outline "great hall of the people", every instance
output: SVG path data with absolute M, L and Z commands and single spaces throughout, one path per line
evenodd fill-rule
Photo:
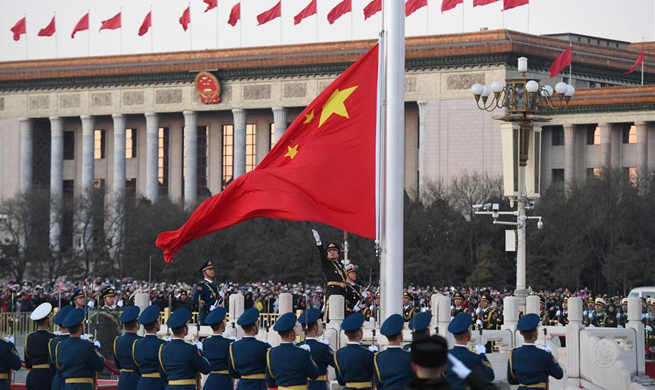
M 344 70 L 374 44 L 374 40 L 286 46 L 10 62 L 0 63 L 0 199 L 6 199 L 36 186 L 48 188 L 53 199 L 78 195 L 95 186 L 129 197 L 143 196 L 153 201 L 163 197 L 188 204 L 220 191 L 233 179 L 256 167 L 304 107 Z M 647 86 L 655 82 L 655 43 L 637 44 L 573 34 L 538 36 L 504 30 L 408 38 L 406 42 L 405 189 L 415 191 L 430 181 L 449 181 L 466 172 L 484 172 L 496 177 L 502 174 L 500 122 L 492 118 L 503 113 L 501 109 L 490 113 L 479 110 L 469 88 L 475 83 L 485 84 L 517 76 L 517 57 L 529 58 L 529 76 L 553 86 L 560 81 L 569 82 L 569 69 L 551 80 L 548 69 L 554 58 L 572 43 L 573 53 L 572 79 L 577 91 L 567 110 L 547 113 L 553 120 L 542 128 L 541 167 L 541 188 L 555 181 L 571 182 L 597 173 L 602 166 L 620 169 L 630 175 L 653 171 L 655 164 L 655 86 Z M 210 71 L 220 81 L 220 103 L 203 104 L 193 81 L 199 71 Z M 643 45 L 646 51 L 645 84 L 642 88 L 640 69 L 630 75 L 624 74 L 638 58 Z

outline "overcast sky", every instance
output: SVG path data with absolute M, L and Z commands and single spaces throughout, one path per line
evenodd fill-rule
M 364 22 L 362 10 L 371 0 L 353 0 L 353 13 L 345 15 L 330 26 L 325 15 L 342 0 L 318 0 L 318 15 L 306 19 L 299 25 L 293 26 L 293 17 L 308 4 L 310 0 L 282 0 L 282 18 L 257 27 L 256 16 L 276 4 L 280 0 L 242 0 L 241 22 L 234 27 L 227 24 L 230 8 L 240 0 L 218 0 L 218 8 L 205 13 L 206 4 L 201 0 L 191 0 L 191 33 L 184 32 L 178 20 L 190 2 L 186 0 L 0 0 L 0 61 L 24 60 L 27 56 L 31 59 L 72 57 L 174 51 L 197 50 L 253 46 L 348 40 L 376 37 L 382 23 L 381 12 Z M 472 0 L 464 0 L 464 5 L 443 14 L 439 13 L 442 0 L 429 0 L 429 6 L 418 11 L 407 19 L 406 32 L 408 36 L 478 31 L 482 26 L 490 29 L 505 28 L 526 32 L 534 34 L 569 32 L 635 42 L 655 40 L 655 0 L 530 0 L 531 5 L 506 11 L 503 20 L 502 1 L 483 7 L 472 8 Z M 27 17 L 27 49 L 24 35 L 19 42 L 13 41 L 10 29 L 25 13 Z M 123 29 L 98 31 L 102 20 L 111 18 L 122 9 Z M 90 46 L 88 32 L 77 33 L 75 40 L 70 37 L 73 26 L 90 9 Z M 136 33 L 151 6 L 153 10 L 153 29 L 142 38 Z M 57 37 L 37 37 L 38 31 L 49 23 L 56 11 Z

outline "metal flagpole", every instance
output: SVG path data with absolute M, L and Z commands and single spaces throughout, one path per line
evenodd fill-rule
M 527 26 L 527 32 L 529 35 L 530 31 L 530 4 L 528 1 L 528 5 Z
M 319 41 L 319 24 L 318 11 L 315 15 L 316 21 L 316 43 L 320 42 Z
M 189 29 L 189 33 L 190 47 L 190 51 L 194 50 L 192 48 L 192 25 L 190 21 L 190 11 L 191 13 L 190 6 L 190 2 L 188 3 L 189 15 L 189 25 L 188 23 Z
M 122 56 L 123 52 L 123 36 L 122 19 L 122 6 L 120 9 L 121 20 L 120 35 L 120 53 Z
M 151 53 L 154 53 L 154 25 L 152 21 L 153 19 L 152 11 L 153 9 L 152 4 L 151 6 L 150 15 L 151 19 L 150 20 L 151 23 L 150 27 L 151 45 Z
M 55 31 L 54 35 L 55 39 L 55 44 L 56 58 L 58 58 L 58 34 L 56 26 L 56 12 L 54 12 L 54 17 L 53 17 L 55 21 Z
M 90 20 L 90 9 L 88 9 L 88 13 L 89 19 L 88 23 L 89 25 L 87 29 L 87 51 L 87 56 L 90 57 L 90 45 L 91 47 L 90 41 L 91 37 Z
M 351 41 L 355 40 L 354 39 L 354 13 L 351 9 L 350 15 L 351 13 Z
M 573 56 L 572 47 L 572 42 L 568 42 L 570 43 L 571 50 L 571 54 L 570 71 L 570 76 L 569 83 L 571 86 L 575 86 L 573 84 L 572 65 L 573 61 L 572 60 Z
M 641 86 L 645 85 L 644 84 L 644 70 L 645 54 L 643 58 L 642 56 L 641 67 Z M 645 39 L 642 35 L 642 53 L 644 53 L 645 43 L 644 44 Z
M 216 49 L 220 48 L 219 47 L 219 9 L 217 5 L 216 7 Z
M 25 45 L 26 59 L 29 59 L 28 50 L 28 38 L 27 29 L 26 14 L 24 14 L 25 22 L 25 32 L 26 30 L 25 37 Z
M 462 2 L 462 33 L 465 32 L 465 4 L 466 3 Z

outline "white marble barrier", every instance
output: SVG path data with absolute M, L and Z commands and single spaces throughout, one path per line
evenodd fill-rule
M 293 309 L 292 294 L 288 293 L 281 293 L 279 297 L 279 314 L 281 315 L 292 312 Z

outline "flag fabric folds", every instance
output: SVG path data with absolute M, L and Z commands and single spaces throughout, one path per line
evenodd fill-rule
M 422 8 L 428 5 L 428 0 L 408 0 L 405 4 L 405 16 L 407 17 L 409 16 L 421 8 Z
M 262 25 L 277 18 L 281 17 L 282 4 L 281 0 L 277 4 L 270 9 L 262 13 L 257 16 L 258 25 Z
M 121 18 L 121 12 L 120 12 L 111 18 L 101 22 L 101 26 L 99 30 L 100 31 L 105 30 L 103 29 L 113 30 L 118 29 L 122 27 Z
M 229 24 L 234 27 L 238 21 L 239 21 L 241 16 L 240 13 L 240 6 L 241 2 L 235 4 L 231 10 L 229 18 L 228 23 Z
M 186 244 L 205 235 L 253 218 L 260 217 L 325 223 L 364 237 L 374 238 L 376 234 L 376 153 L 377 77 L 370 77 L 378 74 L 378 48 L 377 44 L 325 89 L 294 121 L 274 147 L 255 169 L 235 179 L 225 190 L 202 203 L 179 230 L 160 233 L 156 242 L 157 247 L 163 249 L 166 262 Z
M 185 9 L 185 10 L 182 15 L 179 19 L 180 24 L 182 25 L 184 31 L 187 31 L 189 25 L 191 21 L 190 14 L 190 6 Z
M 204 4 L 205 2 L 207 5 L 207 7 L 204 12 L 207 12 L 212 9 L 217 8 L 217 6 L 218 0 L 204 0 Z
M 328 13 L 327 18 L 329 23 L 332 24 L 343 15 L 347 13 L 352 12 L 352 0 L 344 0 L 339 3 Z
M 44 37 L 48 37 L 53 36 L 56 31 L 55 19 L 54 15 L 50 23 L 44 28 L 39 31 L 38 36 Z
M 482 6 L 494 3 L 499 1 L 501 0 L 473 0 L 473 7 L 480 6 Z
M 642 49 L 641 53 L 637 59 L 635 63 L 630 69 L 629 71 L 624 73 L 624 74 L 628 75 L 633 73 L 637 68 L 643 62 L 644 58 L 644 50 Z
M 503 10 L 507 10 L 521 6 L 529 4 L 529 0 L 503 0 L 504 2 Z
M 26 34 L 26 17 L 24 17 L 21 19 L 10 29 L 13 34 L 13 40 L 15 41 L 19 41 L 21 35 Z
M 441 11 L 442 13 L 446 11 L 450 10 L 454 8 L 459 4 L 463 4 L 463 0 L 443 0 L 442 3 Z
M 302 20 L 313 15 L 317 15 L 317 0 L 311 0 L 311 2 L 302 10 L 294 17 L 294 25 L 296 25 L 302 22 Z
M 570 45 L 566 50 L 561 53 L 554 61 L 549 68 L 550 76 L 552 78 L 556 76 L 563 70 L 567 67 L 571 65 L 572 57 L 572 49 Z
M 144 35 L 148 32 L 152 25 L 152 21 L 151 16 L 152 11 L 150 11 L 146 16 L 143 21 L 139 29 L 138 33 L 139 37 Z
M 366 20 L 369 18 L 382 10 L 382 0 L 372 0 L 364 9 L 364 20 Z
M 82 31 L 89 30 L 89 13 L 87 13 L 81 18 L 75 26 L 70 37 L 74 39 L 77 32 Z

